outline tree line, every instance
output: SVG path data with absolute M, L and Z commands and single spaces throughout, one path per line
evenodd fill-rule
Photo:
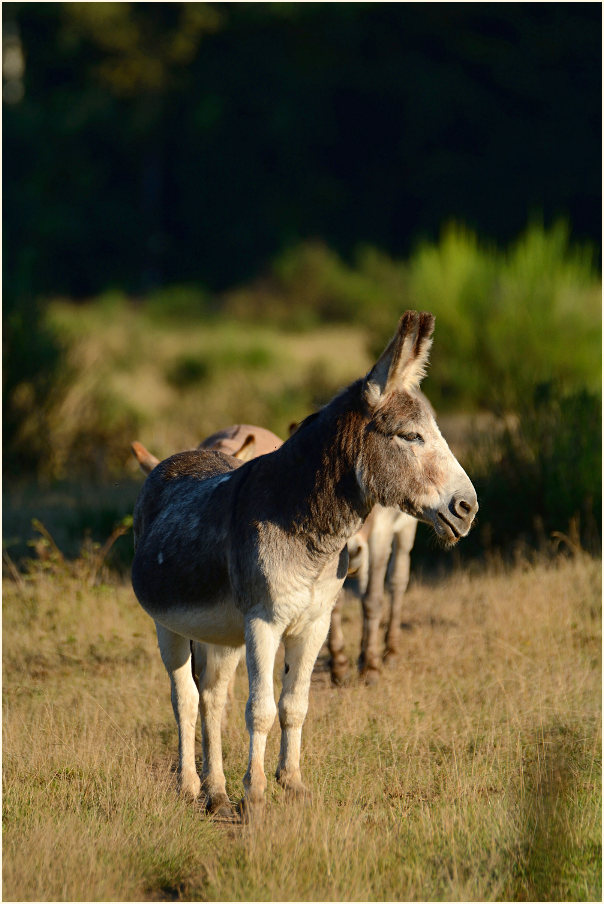
M 395 256 L 407 255 L 418 238 L 435 239 L 443 222 L 453 217 L 490 240 L 506 244 L 522 231 L 533 214 L 548 223 L 563 215 L 571 224 L 574 238 L 601 243 L 601 9 L 599 4 L 177 3 L 4 3 L 4 286 L 9 305 L 58 292 L 82 299 L 114 285 L 136 294 L 174 282 L 197 282 L 216 292 L 250 279 L 274 256 L 304 240 L 320 239 L 349 260 L 360 243 L 371 244 Z

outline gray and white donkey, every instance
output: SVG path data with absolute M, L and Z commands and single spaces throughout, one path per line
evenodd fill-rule
M 376 505 L 356 534 L 348 540 L 349 574 L 356 575 L 361 595 L 363 615 L 363 628 L 359 665 L 367 683 L 375 683 L 379 676 L 383 660 L 390 661 L 397 656 L 400 639 L 400 619 L 404 594 L 408 583 L 410 570 L 410 555 L 416 532 L 417 520 L 399 509 Z M 264 428 L 247 424 L 239 424 L 221 429 L 201 442 L 197 449 L 214 449 L 243 461 L 274 451 L 282 445 L 282 439 Z M 349 661 L 344 651 L 344 637 L 342 625 L 343 594 L 341 592 L 333 608 L 327 642 L 330 654 L 330 668 L 332 680 L 335 684 L 342 684 L 348 676 Z M 161 461 L 138 441 L 131 443 L 132 451 L 142 471 L 148 475 Z M 206 660 L 206 644 L 192 641 L 192 666 L 197 683 L 202 675 Z M 383 603 L 384 583 L 388 571 L 390 590 L 388 612 L 384 611 Z M 383 617 L 386 625 L 385 650 L 382 649 L 381 624 Z M 232 699 L 233 679 L 229 687 L 228 702 Z M 290 436 L 299 425 L 294 423 L 290 429 Z
M 266 740 L 277 710 L 273 692 L 273 670 L 278 643 L 284 641 L 285 662 L 279 712 L 282 735 L 276 777 L 283 787 L 297 794 L 305 793 L 300 770 L 301 729 L 306 715 L 312 667 L 328 632 L 331 612 L 348 570 L 347 543 L 375 504 L 398 508 L 431 525 L 445 545 L 452 545 L 469 532 L 478 506 L 474 487 L 442 438 L 428 405 L 416 392 L 427 363 L 434 323 L 433 315 L 408 311 L 401 317 L 396 334 L 372 370 L 303 422 L 297 432 L 276 451 L 240 465 L 218 452 L 198 450 L 180 453 L 158 464 L 145 481 L 134 512 L 135 555 L 131 581 L 140 603 L 155 621 L 162 659 L 170 676 L 173 706 L 179 732 L 180 790 L 197 797 L 202 784 L 195 768 L 194 749 L 198 703 L 202 712 L 203 784 L 210 812 L 231 814 L 222 763 L 221 717 L 229 682 L 245 643 L 249 685 L 246 720 L 250 741 L 242 807 L 244 814 L 263 801 L 266 785 L 264 766 Z M 208 643 L 207 665 L 198 691 L 191 670 L 191 639 Z

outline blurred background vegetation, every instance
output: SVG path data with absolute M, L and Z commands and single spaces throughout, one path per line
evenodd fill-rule
M 509 556 L 520 548 L 601 547 L 601 9 L 599 4 L 165 3 L 75 3 L 3 3 L 4 221 L 4 553 L 19 561 L 33 543 L 40 555 L 48 538 L 33 538 L 31 518 L 38 518 L 66 553 L 77 552 L 82 541 L 101 544 L 131 511 L 140 483 L 128 444 L 138 438 L 160 456 L 189 447 L 220 426 L 242 421 L 262 424 L 280 434 L 372 364 L 405 308 L 429 309 L 438 317 L 433 361 L 425 387 L 452 446 L 478 486 L 481 522 L 456 556 Z M 131 542 L 124 536 L 113 548 L 114 564 L 127 566 Z M 439 554 L 421 534 L 417 556 L 437 560 Z

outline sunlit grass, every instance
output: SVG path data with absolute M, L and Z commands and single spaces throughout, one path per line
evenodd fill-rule
M 278 752 L 278 725 L 271 732 L 267 751 L 268 801 L 263 825 L 251 828 L 213 822 L 197 807 L 178 800 L 174 772 L 178 748 L 167 679 L 158 653 L 152 622 L 138 606 L 128 585 L 108 579 L 98 587 L 86 586 L 84 565 L 59 563 L 4 586 L 4 717 L 3 722 L 4 900 L 595 900 L 601 893 L 601 563 L 580 555 L 573 559 L 475 575 L 456 573 L 438 585 L 412 583 L 404 604 L 404 655 L 375 688 L 366 688 L 354 677 L 342 690 L 330 688 L 323 650 L 315 671 L 303 742 L 303 773 L 314 794 L 311 805 L 288 805 L 272 777 Z M 234 801 L 241 793 L 248 750 L 243 711 L 247 690 L 245 670 L 240 668 L 224 740 L 227 787 Z M 345 608 L 344 628 L 350 659 L 356 658 L 360 636 L 358 603 L 351 595 Z

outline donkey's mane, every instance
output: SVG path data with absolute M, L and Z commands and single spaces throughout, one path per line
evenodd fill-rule
M 332 424 L 336 428 L 340 414 L 361 409 L 362 405 L 361 389 L 364 379 L 359 379 L 339 391 L 333 398 L 317 411 L 310 414 L 301 422 L 287 442 L 289 443 L 295 437 L 307 439 L 312 437 L 314 439 L 320 434 L 324 434 L 329 431 Z
M 317 530 L 319 535 L 339 532 L 342 518 L 358 520 L 351 534 L 356 530 L 367 513 L 354 473 L 354 462 L 360 441 L 360 431 L 363 405 L 362 390 L 363 380 L 357 380 L 343 390 L 321 409 L 308 416 L 282 447 L 273 454 L 286 461 L 293 478 L 290 485 L 279 487 L 283 503 L 291 494 L 292 506 L 288 530 L 299 533 Z

